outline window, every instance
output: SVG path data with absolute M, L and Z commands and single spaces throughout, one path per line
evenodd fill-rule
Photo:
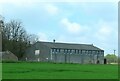
M 52 53 L 56 53 L 59 52 L 59 49 L 53 48 L 52 51 Z
M 70 53 L 72 53 L 72 50 L 70 48 Z
M 77 50 L 77 54 L 79 54 L 79 50 Z
M 72 50 L 71 49 L 67 49 L 67 53 L 70 53 L 68 54 L 72 53 Z
M 81 49 L 81 53 L 82 55 L 82 51 Z
M 60 52 L 60 49 L 52 48 L 52 53 L 56 53 Z
M 64 49 L 61 49 L 61 52 L 64 53 Z
M 70 50 L 68 49 L 64 49 L 64 53 L 70 53 Z
M 66 51 L 64 48 L 64 53 L 65 55 Z
M 69 52 L 70 50 L 70 54 L 72 54 L 72 50 L 70 48 Z
M 102 54 L 104 54 L 104 51 L 101 51 Z
M 85 54 L 85 50 L 82 50 L 82 54 Z
M 61 50 L 62 49 L 58 49 L 59 54 Z
M 60 53 L 60 49 L 56 49 L 55 51 L 56 53 Z
M 55 52 L 57 52 L 57 49 L 55 49 Z
M 66 53 L 68 53 L 68 49 L 66 49 Z
M 54 52 L 54 49 L 52 49 L 52 52 Z
M 74 50 L 72 48 L 71 52 L 74 53 Z
M 92 54 L 92 51 L 90 50 L 87 52 L 90 54 Z
M 70 53 L 70 51 L 71 50 L 67 49 L 67 53 Z
M 40 54 L 40 50 L 35 50 L 35 55 L 39 55 Z
M 66 49 L 66 53 L 69 53 L 69 51 L 70 50 Z
M 90 50 L 88 50 L 88 54 L 90 54 Z
M 56 48 L 54 50 L 55 53 L 60 53 L 60 49 Z
M 99 54 L 99 51 L 97 51 L 97 54 Z
M 52 49 L 52 53 L 55 53 L 55 49 L 53 47 Z
M 75 48 L 75 53 L 77 53 L 77 50 Z

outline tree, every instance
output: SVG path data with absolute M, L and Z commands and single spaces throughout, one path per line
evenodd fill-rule
M 29 37 L 30 43 L 31 44 L 33 44 L 38 41 L 38 36 L 34 34 L 30 34 L 30 39 Z
M 0 51 L 2 51 L 2 29 L 4 25 L 4 21 L 3 23 L 4 18 L 0 15 Z
M 116 55 L 112 54 L 108 54 L 104 57 L 106 58 L 108 63 L 117 63 L 118 61 L 118 57 Z
M 22 24 L 22 22 L 14 20 L 12 20 L 9 22 L 1 24 L 3 25 L 2 28 L 2 41 L 3 39 L 2 45 L 3 49 L 1 50 L 5 51 L 8 50 L 15 54 L 18 58 L 19 59 L 21 59 L 25 53 L 26 48 L 31 45 L 31 43 L 38 41 L 37 40 L 37 35 L 31 34 L 31 35 L 27 33 Z

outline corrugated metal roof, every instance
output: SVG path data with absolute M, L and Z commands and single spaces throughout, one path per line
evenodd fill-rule
M 51 48 L 55 48 L 68 49 L 79 49 L 92 50 L 103 50 L 97 47 L 92 44 L 80 44 L 66 43 L 60 43 L 54 42 L 56 43 L 52 42 L 38 42 L 36 43 L 40 43 L 45 45 Z

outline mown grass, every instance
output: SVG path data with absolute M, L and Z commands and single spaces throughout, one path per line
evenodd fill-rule
M 2 74 L 2 78 L 5 79 L 117 79 L 118 77 L 118 66 L 116 65 L 89 65 L 73 64 L 62 64 L 46 63 L 27 63 L 23 62 L 25 63 L 3 63 L 2 66 L 3 67 Z

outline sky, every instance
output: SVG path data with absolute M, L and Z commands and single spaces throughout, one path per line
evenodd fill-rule
M 112 54 L 114 53 L 113 50 L 116 50 L 116 56 L 118 53 L 118 4 L 117 0 L 110 0 L 105 2 L 104 0 L 100 1 L 102 0 L 88 2 L 87 0 L 84 1 L 80 0 L 67 0 L 55 1 L 51 0 L 47 1 L 37 0 L 0 0 L 0 16 L 1 14 L 4 18 L 5 16 L 5 21 L 9 21 L 12 19 L 18 20 L 22 22 L 24 27 L 29 33 L 38 35 L 39 39 L 39 41 L 47 41 L 52 42 L 54 38 L 56 41 L 57 42 L 71 43 L 86 44 L 92 44 L 104 50 L 105 51 L 105 55 L 108 54 Z

